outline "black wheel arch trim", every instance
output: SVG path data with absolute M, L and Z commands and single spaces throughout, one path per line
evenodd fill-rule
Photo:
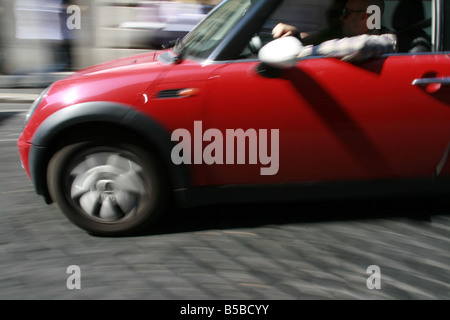
M 32 139 L 29 160 L 30 175 L 37 194 L 42 195 L 47 203 L 53 203 L 48 191 L 46 176 L 47 166 L 51 156 L 50 152 L 52 141 L 65 130 L 73 126 L 88 124 L 89 122 L 96 123 L 102 123 L 112 125 L 117 125 L 139 136 L 150 143 L 167 167 L 173 190 L 188 188 L 191 184 L 191 180 L 186 166 L 182 165 L 175 165 L 171 160 L 171 151 L 173 147 L 173 143 L 171 140 L 171 134 L 156 121 L 147 116 L 130 106 L 116 103 L 99 101 L 100 102 L 89 102 L 73 105 L 60 110 L 46 118 L 36 131 Z

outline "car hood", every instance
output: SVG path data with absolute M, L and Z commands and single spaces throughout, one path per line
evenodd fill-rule
M 155 61 L 157 57 L 157 52 L 149 52 L 147 53 L 141 54 L 117 59 L 99 64 L 87 68 L 79 71 L 70 76 L 66 79 L 72 80 L 80 77 L 98 74 L 99 73 L 118 72 L 123 71 L 127 69 L 131 70 L 137 66 L 147 64 Z
M 98 101 L 109 101 L 126 105 L 133 106 L 144 91 L 152 85 L 167 65 L 158 61 L 157 57 L 162 52 L 149 52 L 149 53 L 123 58 L 104 63 L 79 71 L 68 77 L 53 84 L 42 105 L 46 108 L 54 109 L 85 102 Z

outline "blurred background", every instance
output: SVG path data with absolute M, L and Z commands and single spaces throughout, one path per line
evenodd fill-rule
M 184 35 L 196 25 L 221 0 L 145 1 L 121 0 L 0 0 L 0 74 L 4 76 L 15 76 L 39 73 L 70 72 L 113 59 L 157 49 L 175 39 Z M 73 5 L 74 10 L 67 13 L 67 8 Z

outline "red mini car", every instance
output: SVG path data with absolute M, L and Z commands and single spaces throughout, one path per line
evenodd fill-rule
M 260 0 L 228 0 L 223 2 L 172 48 L 117 60 L 83 70 L 48 87 L 33 104 L 27 116 L 26 125 L 18 143 L 22 163 L 38 193 L 49 203 L 56 202 L 61 210 L 73 223 L 93 234 L 112 236 L 130 234 L 148 226 L 172 204 L 183 207 L 227 202 L 276 201 L 347 196 L 360 196 L 408 193 L 450 193 L 449 177 L 450 127 L 450 22 L 443 19 L 450 13 L 450 0 L 387 1 L 381 23 L 398 35 L 399 52 L 380 56 L 361 62 L 353 63 L 323 56 L 295 57 L 301 45 L 289 38 L 272 43 L 272 29 L 279 22 L 290 24 L 305 32 L 325 30 L 341 15 L 340 1 Z M 419 38 L 428 40 L 429 48 L 420 52 L 411 52 L 408 47 Z

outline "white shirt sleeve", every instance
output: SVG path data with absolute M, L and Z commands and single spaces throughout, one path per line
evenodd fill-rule
M 324 42 L 316 46 L 308 46 L 303 49 L 299 56 L 304 57 L 312 55 L 317 55 L 338 58 L 345 61 L 353 61 L 351 62 L 361 61 L 386 53 L 391 53 L 396 52 L 397 44 L 397 36 L 393 34 L 371 35 L 365 34 L 359 36 L 330 40 Z

